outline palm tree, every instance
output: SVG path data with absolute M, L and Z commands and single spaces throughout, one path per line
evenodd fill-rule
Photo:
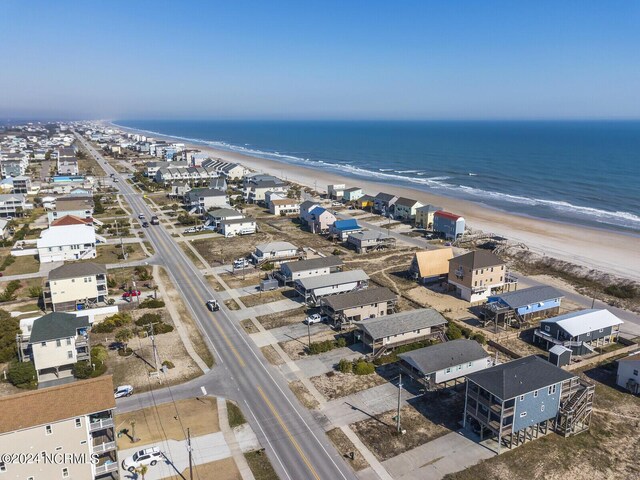
M 145 475 L 148 471 L 148 466 L 146 465 L 140 465 L 139 467 L 135 469 L 135 473 L 138 474 L 140 474 L 142 478 L 142 480 L 145 480 Z

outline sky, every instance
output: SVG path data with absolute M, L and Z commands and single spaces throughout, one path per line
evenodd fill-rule
M 640 1 L 545 1 L 380 1 L 376 0 L 268 1 L 118 1 L 103 2 L 3 0 L 0 34 L 0 118 L 93 119 L 640 119 Z

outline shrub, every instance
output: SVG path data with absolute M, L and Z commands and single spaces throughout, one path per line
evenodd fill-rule
M 264 271 L 272 271 L 274 268 L 274 264 L 271 262 L 266 262 L 259 268 Z
M 19 388 L 25 388 L 30 389 L 35 388 L 37 384 L 36 379 L 36 371 L 32 362 L 25 362 L 15 361 L 10 366 L 7 374 L 7 378 L 11 384 Z
M 131 321 L 130 315 L 123 313 L 118 313 L 106 318 L 101 322 L 93 325 L 92 330 L 95 333 L 111 333 L 117 328 L 125 325 Z
M 358 360 L 355 364 L 353 368 L 353 372 L 357 375 L 367 375 L 375 373 L 375 367 L 373 363 L 370 363 L 364 360 Z
M 485 345 L 487 341 L 486 340 L 485 336 L 481 333 L 475 333 L 470 336 L 470 339 L 474 340 L 482 345 Z
M 335 248 L 332 253 L 332 255 L 339 256 L 339 255 L 343 255 L 344 253 L 341 249 Z
M 453 322 L 449 322 L 446 331 L 446 335 L 449 340 L 453 340 L 462 338 L 462 332 L 458 326 L 454 323 Z
M 147 298 L 140 304 L 140 308 L 161 308 L 165 306 L 165 302 L 161 300 L 152 298 Z
M 614 296 L 621 299 L 631 299 L 635 297 L 638 293 L 636 289 L 633 285 L 629 284 L 623 285 L 612 285 L 605 288 L 604 291 L 606 294 Z
M 460 331 L 461 331 L 463 337 L 467 338 L 471 338 L 473 334 L 472 330 L 470 328 L 464 327 L 460 327 Z
M 33 286 L 29 288 L 28 292 L 28 296 L 31 298 L 38 298 L 42 296 L 43 290 L 41 286 Z
M 107 284 L 108 288 L 114 288 L 118 285 L 117 284 L 115 277 L 111 276 L 108 276 L 107 279 Z
M 8 362 L 15 359 L 17 354 L 16 339 L 16 335 L 20 333 L 19 319 L 12 317 L 9 313 L 4 310 L 0 310 L 0 363 Z
M 164 360 L 162 363 L 162 365 L 167 367 L 169 369 L 173 369 L 175 367 L 174 363 L 168 360 Z
M 92 363 L 96 364 L 96 368 L 99 364 L 103 364 L 107 360 L 108 356 L 108 352 L 105 346 L 98 344 L 91 348 L 91 352 L 90 354 Z
M 309 353 L 313 355 L 326 352 L 332 350 L 335 346 L 335 342 L 331 340 L 327 340 L 319 342 L 313 342 L 308 346 Z
M 338 364 L 337 368 L 339 372 L 346 373 L 352 373 L 353 371 L 353 363 L 350 361 L 346 359 L 341 359 Z
M 134 272 L 140 281 L 147 281 L 152 279 L 153 277 L 148 268 L 147 268 L 143 266 L 137 266 L 134 268 Z
M 127 346 L 127 342 L 133 337 L 133 333 L 130 329 L 126 328 L 123 328 L 116 333 L 115 337 L 116 341 L 120 342 L 124 344 L 124 345 L 125 350 Z
M 93 368 L 90 363 L 91 362 L 85 361 L 80 361 L 75 363 L 72 370 L 75 377 L 79 379 L 86 379 L 90 378 L 93 372 Z
M 172 325 L 162 322 L 162 323 L 155 325 L 154 326 L 154 333 L 157 334 L 162 334 L 171 332 L 175 329 Z
M 143 326 L 147 325 L 151 323 L 158 323 L 162 321 L 161 317 L 159 314 L 151 313 L 146 313 L 139 318 L 140 319 L 135 320 L 135 324 L 138 326 Z
M 336 342 L 336 347 L 338 348 L 342 348 L 347 346 L 347 342 L 345 337 L 339 337 Z
M 189 214 L 183 213 L 177 217 L 177 221 L 182 225 L 188 226 L 191 225 L 195 225 L 198 221 L 197 217 L 188 215 Z
M 15 292 L 20 289 L 21 285 L 20 281 L 14 280 L 8 283 L 4 291 L 0 295 L 0 302 L 6 302 L 11 301 L 16 299 Z

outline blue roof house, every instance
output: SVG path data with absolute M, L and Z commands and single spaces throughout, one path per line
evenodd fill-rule
M 347 219 L 343 220 L 336 220 L 333 225 L 329 226 L 329 233 L 335 237 L 339 238 L 341 242 L 347 240 L 349 234 L 358 231 L 362 229 L 358 224 L 356 219 Z

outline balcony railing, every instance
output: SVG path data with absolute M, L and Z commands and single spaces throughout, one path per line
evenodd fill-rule
M 98 466 L 96 466 L 95 471 L 95 475 L 97 476 L 102 475 L 106 473 L 114 472 L 118 470 L 118 464 L 119 463 L 110 461 Z
M 117 442 L 113 441 L 111 442 L 107 442 L 97 445 L 93 445 L 92 448 L 92 452 L 96 454 L 99 454 L 116 449 L 116 443 Z
M 115 427 L 114 426 L 114 422 L 112 418 L 105 418 L 94 421 L 92 421 L 89 426 L 89 430 L 90 432 L 94 432 L 102 429 Z

